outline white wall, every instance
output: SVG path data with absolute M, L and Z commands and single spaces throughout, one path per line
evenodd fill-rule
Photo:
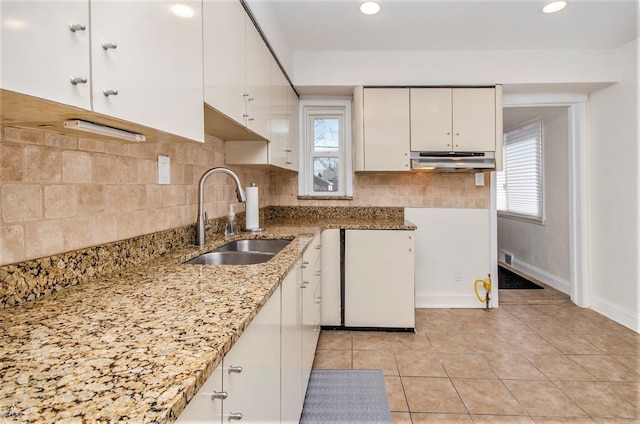
M 470 51 L 448 52 L 437 51 L 361 52 L 327 52 L 319 51 L 294 53 L 294 84 L 302 89 L 308 86 L 398 85 L 445 85 L 504 84 L 608 83 L 616 81 L 615 52 L 607 50 L 575 50 L 567 51 L 558 50 L 554 51 Z
M 481 308 L 486 306 L 476 298 L 473 284 L 476 279 L 484 279 L 492 272 L 493 266 L 490 253 L 490 214 L 488 209 L 413 208 L 405 208 L 405 218 L 417 226 L 415 249 L 415 299 L 417 308 Z M 497 306 L 497 290 L 493 290 L 491 307 Z M 484 290 L 479 283 L 478 288 L 480 295 L 484 297 Z
M 498 217 L 498 248 L 514 255 L 515 267 L 539 278 L 544 282 L 566 293 L 570 293 L 569 216 L 569 196 L 568 111 L 568 107 L 518 107 L 505 109 L 504 114 L 505 130 L 513 129 L 514 124 L 521 124 L 538 117 L 543 119 L 543 170 L 545 225 L 502 217 Z
M 591 302 L 594 309 L 635 330 L 640 332 L 640 273 L 639 269 L 640 213 L 640 172 L 638 126 L 639 115 L 638 100 L 638 39 L 618 50 L 615 64 L 620 73 L 620 83 L 591 94 L 589 104 L 589 165 L 590 169 L 589 190 L 591 288 Z

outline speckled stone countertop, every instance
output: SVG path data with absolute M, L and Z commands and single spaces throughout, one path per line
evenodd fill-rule
M 221 237 L 211 238 L 204 249 L 181 248 L 140 265 L 81 284 L 15 307 L 0 310 L 0 422 L 170 422 L 174 421 L 298 260 L 312 239 L 324 228 L 379 229 L 415 229 L 411 223 L 395 219 L 378 219 L 371 221 L 346 218 L 313 223 L 310 227 L 307 222 L 269 223 L 265 232 L 257 236 L 242 233 L 238 238 L 287 238 L 293 241 L 270 261 L 257 265 L 229 266 L 183 265 L 184 261 L 225 243 Z

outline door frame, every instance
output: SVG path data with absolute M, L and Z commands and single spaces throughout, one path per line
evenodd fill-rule
M 590 283 L 590 275 L 588 263 L 588 253 L 590 249 L 590 242 L 588 222 L 588 162 L 587 151 L 588 147 L 587 126 L 587 102 L 588 98 L 586 94 L 531 94 L 521 95 L 513 94 L 503 96 L 503 108 L 512 107 L 525 107 L 564 106 L 568 107 L 569 183 L 569 225 L 570 295 L 572 302 L 581 307 L 587 308 L 591 306 L 590 299 L 591 294 Z M 497 212 L 496 203 L 495 172 L 491 172 L 491 224 L 492 263 L 493 271 L 497 276 Z

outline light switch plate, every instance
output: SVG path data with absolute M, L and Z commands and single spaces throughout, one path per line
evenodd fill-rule
M 484 173 L 480 172 L 476 172 L 478 173 L 475 173 L 475 186 L 484 186 L 485 184 L 485 177 Z
M 170 157 L 163 155 L 158 155 L 158 185 L 166 185 L 170 184 Z

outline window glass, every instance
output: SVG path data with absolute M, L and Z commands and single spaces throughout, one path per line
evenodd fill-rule
M 321 117 L 313 119 L 314 143 L 314 152 L 335 152 L 339 150 L 339 118 L 334 118 Z
M 334 192 L 339 191 L 339 158 L 321 157 L 314 157 L 314 191 L 325 192 Z

